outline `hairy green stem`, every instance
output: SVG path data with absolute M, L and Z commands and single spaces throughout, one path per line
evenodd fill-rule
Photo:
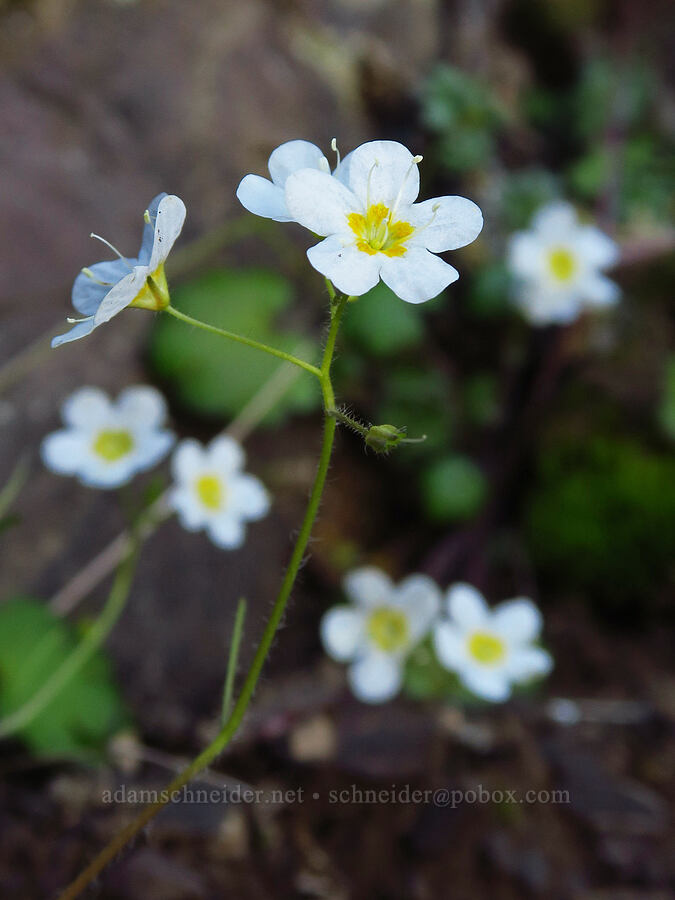
M 320 504 L 330 463 L 337 422 L 327 411 L 335 408 L 335 400 L 330 373 L 340 321 L 348 298 L 344 297 L 331 309 L 331 321 L 321 366 L 318 372 L 325 404 L 323 440 L 315 478 L 301 527 L 278 595 L 236 702 L 229 717 L 212 743 L 198 756 L 162 792 L 158 801 L 146 807 L 133 821 L 117 834 L 92 862 L 60 896 L 58 900 L 74 900 L 104 869 L 126 845 L 139 832 L 171 801 L 178 798 L 183 787 L 194 777 L 210 765 L 221 753 L 237 732 L 250 704 L 285 610 L 308 544 Z
M 297 366 L 303 369 L 318 378 L 322 376 L 319 368 L 289 353 L 230 331 L 200 321 L 178 310 L 172 306 L 167 306 L 164 311 L 177 319 L 207 332 L 212 333 L 252 348 L 260 350 Z
M 7 737 L 23 728 L 36 718 L 49 703 L 59 694 L 102 644 L 114 626 L 123 610 L 129 595 L 138 553 L 133 549 L 121 564 L 102 612 L 72 652 L 33 696 L 21 707 L 0 721 L 0 738 Z
M 228 659 L 226 675 L 223 694 L 222 713 L 221 721 L 224 725 L 229 716 L 232 705 L 233 692 L 240 646 L 243 633 L 243 629 L 246 612 L 246 600 L 242 597 L 239 601 L 236 611 Z

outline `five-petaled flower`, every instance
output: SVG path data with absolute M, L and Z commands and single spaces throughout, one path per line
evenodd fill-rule
M 541 614 L 530 599 L 520 598 L 504 602 L 491 611 L 481 594 L 469 584 L 457 583 L 447 591 L 446 603 L 449 619 L 438 622 L 434 627 L 433 642 L 437 657 L 443 667 L 456 673 L 465 687 L 474 694 L 489 701 L 498 702 L 509 699 L 512 683 L 525 682 L 548 674 L 554 662 L 546 650 L 532 644 L 539 638 L 542 626 Z
M 138 258 L 126 258 L 109 243 L 101 239 L 117 255 L 118 259 L 97 263 L 82 270 L 75 280 L 72 291 L 72 304 L 83 318 L 67 320 L 75 325 L 70 331 L 53 339 L 52 347 L 84 337 L 129 306 L 153 310 L 164 309 L 170 304 L 164 264 L 182 228 L 186 213 L 185 205 L 179 197 L 163 193 L 155 197 L 145 213 L 145 224 Z
M 174 435 L 163 428 L 166 416 L 166 406 L 162 395 L 154 388 L 147 386 L 132 386 L 123 391 L 113 403 L 102 390 L 91 387 L 81 388 L 69 397 L 62 406 L 62 416 L 66 428 L 46 436 L 41 447 L 42 459 L 47 467 L 60 474 L 77 476 L 82 484 L 99 488 L 115 488 L 128 482 L 136 473 L 152 467 L 164 457 L 174 443 Z
M 373 141 L 360 146 L 346 157 L 333 175 L 317 166 L 294 171 L 285 179 L 285 203 L 291 218 L 325 239 L 307 251 L 308 258 L 313 267 L 333 282 L 336 288 L 348 295 L 359 296 L 373 288 L 381 278 L 401 299 L 411 303 L 421 303 L 433 298 L 459 277 L 458 271 L 434 254 L 468 245 L 480 234 L 483 222 L 481 211 L 475 203 L 462 197 L 447 196 L 416 203 L 419 190 L 418 158 L 399 142 Z
M 569 323 L 578 317 L 584 308 L 601 308 L 613 305 L 619 297 L 619 287 L 601 273 L 616 263 L 619 257 L 618 245 L 596 227 L 579 223 L 575 209 L 570 204 L 558 201 L 541 208 L 536 214 L 530 230 L 517 232 L 510 237 L 507 254 L 508 263 L 515 280 L 515 302 L 529 320 L 536 325 L 559 324 Z
M 381 571 L 373 567 L 367 567 L 350 572 L 344 580 L 344 589 L 352 604 L 336 606 L 324 615 L 321 625 L 321 637 L 327 653 L 337 661 L 351 663 L 348 672 L 348 681 L 355 696 L 363 702 L 374 703 L 386 702 L 397 694 L 401 686 L 405 661 L 412 650 L 428 633 L 440 607 L 441 591 L 431 579 L 422 575 L 411 575 L 396 585 Z
M 229 436 L 216 437 L 206 448 L 194 439 L 183 440 L 178 446 L 172 458 L 172 467 L 175 483 L 171 491 L 171 505 L 176 511 L 182 526 L 191 531 L 206 530 L 213 543 L 225 549 L 233 549 L 242 545 L 245 537 L 245 522 L 262 519 L 268 512 L 270 505 L 269 495 L 261 482 L 253 476 L 242 471 L 245 459 L 241 446 Z

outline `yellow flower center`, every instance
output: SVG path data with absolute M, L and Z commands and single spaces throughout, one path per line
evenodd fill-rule
M 170 299 L 166 277 L 163 263 L 146 279 L 140 291 L 129 305 L 132 307 L 145 309 L 155 311 L 164 310 L 170 303 Z
M 196 491 L 199 498 L 203 505 L 211 510 L 218 510 L 222 505 L 224 497 L 224 492 L 222 482 L 216 475 L 206 474 L 199 477 L 196 482 Z
M 505 655 L 505 646 L 503 641 L 499 638 L 488 632 L 476 632 L 470 637 L 468 648 L 470 655 L 478 662 L 485 665 L 492 665 L 501 661 Z
M 570 251 L 563 247 L 559 247 L 552 250 L 549 254 L 548 260 L 551 273 L 556 280 L 563 282 L 569 281 L 575 273 L 577 268 L 575 257 Z
M 389 608 L 378 608 L 370 615 L 367 626 L 368 636 L 378 649 L 388 653 L 392 653 L 405 647 L 409 639 L 409 627 L 407 617 L 402 611 Z
M 369 206 L 366 216 L 359 213 L 352 213 L 347 216 L 349 226 L 357 238 L 356 245 L 358 249 L 370 255 L 380 252 L 390 257 L 399 257 L 405 255 L 407 249 L 404 245 L 406 240 L 414 233 L 414 227 L 405 221 L 393 221 L 392 214 L 389 208 L 381 203 Z
M 111 463 L 117 461 L 126 455 L 133 449 L 134 443 L 132 436 L 128 431 L 122 430 L 114 430 L 110 429 L 100 431 L 97 436 L 93 444 L 93 451 L 106 462 Z

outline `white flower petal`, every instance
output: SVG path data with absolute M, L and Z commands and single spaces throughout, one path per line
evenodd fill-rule
M 343 237 L 334 235 L 327 238 L 307 251 L 307 256 L 312 266 L 331 281 L 338 290 L 350 296 L 360 296 L 368 292 L 378 283 L 380 276 L 381 254 L 370 255 L 357 249 L 354 244 L 345 245 Z
M 114 463 L 107 463 L 90 453 L 78 473 L 79 481 L 86 486 L 101 489 L 113 489 L 128 483 L 137 471 L 131 455 Z
M 521 289 L 516 299 L 516 303 L 526 317 L 532 324 L 540 326 L 552 324 L 568 324 L 578 318 L 581 310 L 580 300 L 576 291 L 552 291 L 536 282 Z
M 173 455 L 171 463 L 173 478 L 180 483 L 187 483 L 193 480 L 199 471 L 203 469 L 206 464 L 206 455 L 200 443 L 194 439 L 186 439 L 180 442 Z
M 206 526 L 208 535 L 214 544 L 223 549 L 235 549 L 239 547 L 244 543 L 245 535 L 245 530 L 243 525 L 240 520 L 233 516 L 226 514 L 222 514 L 209 520 Z
M 95 326 L 93 317 L 76 324 L 66 333 L 54 337 L 51 342 L 51 348 L 57 348 L 63 344 L 77 340 L 87 336 L 94 330 Z
M 620 255 L 619 245 L 595 226 L 585 225 L 578 228 L 576 239 L 577 250 L 591 267 L 601 269 L 609 268 L 617 263 Z
M 577 216 L 575 208 L 571 204 L 561 201 L 556 201 L 545 206 L 536 213 L 532 221 L 533 228 L 548 240 L 563 241 L 571 231 L 577 227 Z
M 593 307 L 601 308 L 613 305 L 617 302 L 620 296 L 620 289 L 617 284 L 608 278 L 599 274 L 590 277 L 586 277 L 580 285 L 579 290 L 587 304 Z
M 76 391 L 67 398 L 62 405 L 61 410 L 63 421 L 74 429 L 90 430 L 109 422 L 113 414 L 113 408 L 107 395 L 102 390 L 92 387 L 85 387 Z
M 383 256 L 381 266 L 381 277 L 385 284 L 404 301 L 415 304 L 425 302 L 437 296 L 450 284 L 457 280 L 459 275 L 456 269 L 425 249 L 410 246 L 403 257 L 389 257 Z
M 442 594 L 438 586 L 429 576 L 415 574 L 406 578 L 395 588 L 390 602 L 394 605 L 403 607 L 406 612 L 411 633 L 411 643 L 417 643 L 426 635 L 440 611 Z
M 493 702 L 502 702 L 508 699 L 512 693 L 508 678 L 504 672 L 480 667 L 467 668 L 459 673 L 462 682 L 468 690 L 480 698 Z
M 544 256 L 545 250 L 540 239 L 532 232 L 516 232 L 510 237 L 507 247 L 507 259 L 509 268 L 514 275 L 527 279 L 540 278 L 544 276 L 545 262 Z
M 390 604 L 394 590 L 394 586 L 390 578 L 383 572 L 375 567 L 362 567 L 347 574 L 343 581 L 343 587 L 346 594 L 356 605 L 366 608 L 372 608 Z
M 182 229 L 186 215 L 186 207 L 182 200 L 173 194 L 164 197 L 158 205 L 154 233 L 152 252 L 148 267 L 150 273 L 154 273 L 159 266 L 164 263 Z
M 503 602 L 494 608 L 491 618 L 491 627 L 509 642 L 528 643 L 538 638 L 541 632 L 543 622 L 541 613 L 533 602 L 526 598 L 518 598 Z
M 349 189 L 329 174 L 313 169 L 303 169 L 289 176 L 285 185 L 285 197 L 288 210 L 294 220 L 316 234 L 323 236 L 341 233 L 351 235 L 347 219 L 348 215 L 355 211 L 360 212 L 360 205 Z
M 489 609 L 482 594 L 474 587 L 466 583 L 456 583 L 449 588 L 446 596 L 447 610 L 454 623 L 464 630 L 468 630 L 485 623 L 489 616 Z
M 348 671 L 348 680 L 353 693 L 361 701 L 367 703 L 380 703 L 388 701 L 396 695 L 400 689 L 402 678 L 402 663 L 394 657 L 375 653 L 366 656 L 351 665 Z
M 304 140 L 292 140 L 281 145 L 274 150 L 269 158 L 268 167 L 273 183 L 283 188 L 288 177 L 293 173 L 302 169 L 311 168 L 328 172 L 329 164 L 322 152 L 316 145 Z
M 155 196 L 147 208 L 148 217 L 151 221 L 145 223 L 143 231 L 141 246 L 139 251 L 138 264 L 145 265 L 149 264 L 153 249 L 155 228 L 155 223 L 159 206 L 163 199 L 169 195 L 165 192 L 162 192 Z
M 87 268 L 93 277 L 83 271 L 79 273 L 74 282 L 71 297 L 74 308 L 83 316 L 90 316 L 94 315 L 104 297 L 117 282 L 128 275 L 138 261 L 134 259 L 123 260 L 117 259 L 93 264 Z
M 366 210 L 370 205 L 382 203 L 392 210 L 397 204 L 406 206 L 415 202 L 419 192 L 419 171 L 411 153 L 404 145 L 391 141 L 372 141 L 359 146 L 350 154 L 349 167 L 349 186 L 361 202 Z
M 443 621 L 439 623 L 434 627 L 432 636 L 435 652 L 439 662 L 444 668 L 454 672 L 461 671 L 467 664 L 466 639 L 463 633 L 451 623 Z
M 176 512 L 182 527 L 189 531 L 196 531 L 202 528 L 208 519 L 203 506 L 198 500 L 190 487 L 175 487 L 170 491 L 169 498 L 170 505 Z
M 243 449 L 240 444 L 231 437 L 223 435 L 215 438 L 210 443 L 206 451 L 208 460 L 208 464 L 218 471 L 219 474 L 228 475 L 240 470 L 243 466 L 245 461 L 245 455 Z
M 505 669 L 512 681 L 521 682 L 542 677 L 550 673 L 553 667 L 553 659 L 547 651 L 539 647 L 518 647 L 512 651 L 505 664 Z
M 411 223 L 416 229 L 410 240 L 410 246 L 419 245 L 435 253 L 457 249 L 474 241 L 483 228 L 483 217 L 480 208 L 472 201 L 460 196 L 446 196 L 428 200 L 414 205 L 408 210 L 401 210 L 401 217 Z
M 155 429 L 162 425 L 166 417 L 167 411 L 165 399 L 157 389 L 146 385 L 136 385 L 124 389 L 118 397 L 117 408 L 123 420 L 129 427 Z
M 41 456 L 44 464 L 55 473 L 72 475 L 78 471 L 86 457 L 87 451 L 86 442 L 79 432 L 68 430 L 62 430 L 49 434 L 41 443 Z
M 97 326 L 108 321 L 132 303 L 143 288 L 150 272 L 146 266 L 136 266 L 133 270 L 113 287 L 102 300 L 94 316 L 93 323 Z
M 345 605 L 332 607 L 322 618 L 320 628 L 320 633 L 323 645 L 329 656 L 340 662 L 346 662 L 352 659 L 362 644 L 364 637 L 364 612 Z
M 227 487 L 228 495 L 228 509 L 235 510 L 236 514 L 247 520 L 257 520 L 263 518 L 270 510 L 270 497 L 261 481 L 252 475 L 245 474 L 234 477 Z
M 236 195 L 243 207 L 253 214 L 281 222 L 294 221 L 287 208 L 283 188 L 258 175 L 249 174 L 244 177 L 237 188 Z
M 160 430 L 151 430 L 144 429 L 134 435 L 135 444 L 133 454 L 133 463 L 135 471 L 140 472 L 153 467 L 165 457 L 175 442 L 175 436 L 172 432 Z

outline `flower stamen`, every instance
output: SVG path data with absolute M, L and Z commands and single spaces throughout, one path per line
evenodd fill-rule
M 133 270 L 132 266 L 130 266 L 128 261 L 120 252 L 117 248 L 108 241 L 102 237 L 94 233 L 90 233 L 90 237 L 98 240 L 105 244 L 111 251 L 115 253 L 124 264 L 128 267 L 130 271 L 134 271 Z

